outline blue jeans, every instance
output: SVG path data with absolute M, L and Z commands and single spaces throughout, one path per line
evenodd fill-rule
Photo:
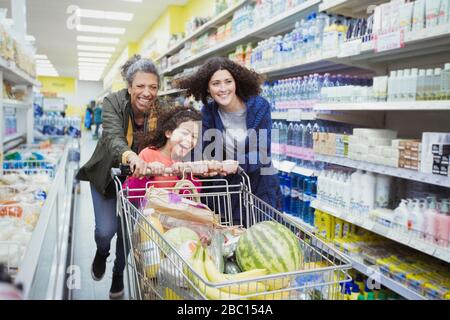
M 116 249 L 116 257 L 113 269 L 113 273 L 118 274 L 122 274 L 125 267 L 125 253 L 123 241 L 123 237 L 120 218 L 117 214 L 116 209 L 116 198 L 111 199 L 107 199 L 95 189 L 94 185 L 90 183 L 92 197 L 93 201 L 95 218 L 95 240 L 98 252 L 102 255 L 109 255 L 111 240 L 117 232 Z

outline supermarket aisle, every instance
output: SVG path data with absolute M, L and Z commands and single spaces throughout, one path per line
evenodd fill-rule
M 115 253 L 115 239 L 112 240 L 111 254 L 108 260 L 106 273 L 104 278 L 99 282 L 94 281 L 91 276 L 91 263 L 96 251 L 96 247 L 94 239 L 94 230 L 95 224 L 92 200 L 88 182 L 81 182 L 81 189 L 78 200 L 77 209 L 74 220 L 75 228 L 74 264 L 80 267 L 81 271 L 81 289 L 72 291 L 72 299 L 77 300 L 102 300 L 109 299 L 109 293 L 112 277 L 112 270 Z M 95 148 L 97 141 L 92 139 L 92 133 L 88 132 L 83 132 L 83 136 L 81 140 L 81 155 L 80 166 L 89 160 Z

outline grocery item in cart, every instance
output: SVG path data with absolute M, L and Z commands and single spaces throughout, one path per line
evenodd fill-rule
M 190 221 L 205 224 L 212 226 L 215 223 L 214 214 L 205 204 L 195 202 L 170 191 L 158 188 L 150 187 L 146 194 L 146 198 L 148 201 L 146 208 L 152 208 L 160 215 L 166 215 L 178 219 Z
M 302 254 L 297 237 L 287 228 L 281 224 L 273 221 L 263 221 L 252 226 L 240 237 L 236 253 L 237 261 L 240 268 L 245 271 L 261 268 L 266 268 L 270 274 L 298 271 L 302 262 Z M 270 284 L 271 289 L 288 287 L 290 281 L 284 281 L 284 279 L 278 279 Z

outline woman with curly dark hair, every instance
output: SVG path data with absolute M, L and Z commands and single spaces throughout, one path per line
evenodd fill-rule
M 175 82 L 176 87 L 187 90 L 187 95 L 193 95 L 197 100 L 201 100 L 204 105 L 202 109 L 203 121 L 203 150 L 210 150 L 207 146 L 207 138 L 211 135 L 215 137 L 212 157 L 220 161 L 225 151 L 227 159 L 239 160 L 240 165 L 249 176 L 251 181 L 252 192 L 258 197 L 277 209 L 281 209 L 281 193 L 278 175 L 273 169 L 271 161 L 271 129 L 272 125 L 270 104 L 263 98 L 259 96 L 263 80 L 260 75 L 226 58 L 214 57 L 205 62 L 195 74 L 181 79 Z M 237 219 L 238 200 L 234 199 L 233 210 Z M 237 176 L 226 177 L 231 182 L 237 182 Z M 208 159 L 210 155 L 202 155 Z

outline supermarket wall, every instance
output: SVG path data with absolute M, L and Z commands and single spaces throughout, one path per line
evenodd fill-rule
M 66 77 L 39 77 L 39 81 L 42 83 L 41 92 L 46 92 L 55 93 L 60 97 L 64 97 L 68 106 L 67 115 L 82 115 L 85 107 L 91 100 L 95 100 L 98 95 L 102 92 L 103 88 L 102 82 L 84 81 L 78 81 L 74 78 Z
M 214 1 L 206 0 L 192 0 L 183 6 L 177 6 L 173 5 L 169 6 L 163 14 L 152 24 L 144 35 L 139 43 L 139 52 L 145 56 L 152 58 L 156 58 L 158 54 L 162 53 L 167 47 L 171 34 L 185 31 L 185 23 L 195 16 L 209 16 L 213 14 L 214 8 Z

